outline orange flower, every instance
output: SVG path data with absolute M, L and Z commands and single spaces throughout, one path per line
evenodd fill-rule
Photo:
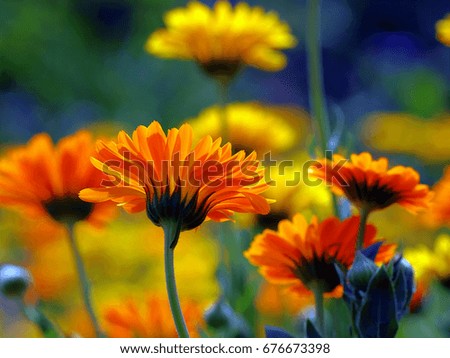
M 260 267 L 260 272 L 269 282 L 290 285 L 291 289 L 302 294 L 307 294 L 311 291 L 313 286 L 319 285 L 327 296 L 338 297 L 343 294 L 335 264 L 348 268 L 352 265 L 355 255 L 355 245 L 359 223 L 359 217 L 355 216 L 342 221 L 334 217 L 329 218 L 319 223 L 315 216 L 309 225 L 301 214 L 295 214 L 292 221 L 283 219 L 278 226 L 278 231 L 267 229 L 261 234 L 257 235 L 249 248 L 244 254 L 251 263 Z M 388 261 L 393 255 L 395 251 L 395 245 L 382 245 L 376 258 L 378 262 Z M 376 232 L 375 226 L 367 225 L 364 238 L 364 248 L 377 242 L 375 238 Z
M 399 204 L 411 212 L 416 212 L 422 208 L 427 208 L 432 195 L 427 185 L 421 184 L 419 175 L 412 167 L 396 166 L 388 169 L 388 160 L 384 157 L 374 161 L 370 153 L 365 152 L 360 154 L 352 154 L 350 162 L 340 155 L 334 155 L 332 161 L 322 160 L 308 172 L 312 175 L 322 179 L 332 186 L 333 191 L 337 194 L 346 196 L 352 203 L 360 208 L 364 208 L 369 211 L 383 209 L 395 203 Z
M 149 218 L 158 226 L 163 226 L 167 222 L 176 222 L 182 231 L 196 228 L 206 219 L 221 221 L 229 220 L 234 212 L 268 213 L 269 209 L 268 201 L 259 194 L 269 187 L 263 180 L 263 170 L 259 165 L 254 152 L 247 156 L 243 150 L 233 155 L 230 142 L 221 147 L 221 138 L 214 141 L 207 135 L 194 146 L 192 142 L 193 132 L 190 125 L 184 124 L 178 129 L 171 129 L 166 136 L 158 122 L 154 121 L 148 127 L 140 126 L 134 131 L 131 139 L 123 130 L 119 134 L 116 142 L 107 143 L 100 141 L 97 146 L 98 154 L 92 161 L 95 167 L 115 178 L 116 183 L 111 182 L 103 187 L 82 190 L 79 197 L 90 202 L 101 202 L 109 200 L 119 203 L 126 211 L 133 213 L 146 210 Z
M 178 337 L 175 327 L 172 321 L 170 308 L 167 300 L 157 296 L 151 296 L 146 301 L 144 305 L 140 305 L 132 300 L 128 300 L 106 310 L 104 315 L 106 328 L 109 337 L 116 338 L 174 338 Z M 195 332 L 202 321 L 202 310 L 194 302 L 183 302 L 184 309 L 183 312 L 190 332 Z
M 85 131 L 80 131 L 75 134 L 64 138 L 55 145 L 47 134 L 37 134 L 25 145 L 12 149 L 0 162 L 0 205 L 15 208 L 29 217 L 44 219 L 51 218 L 59 222 L 63 222 L 67 220 L 86 220 L 92 224 L 98 226 L 103 224 L 115 213 L 115 205 L 111 203 L 92 204 L 84 202 L 78 198 L 79 191 L 84 188 L 98 185 L 108 177 L 93 168 L 89 160 L 94 150 L 94 144 L 90 134 Z
M 425 221 L 432 226 L 438 226 L 443 225 L 450 226 L 450 200 L 449 202 L 450 194 L 450 166 L 447 166 L 444 173 L 443 177 L 434 185 L 433 190 L 435 194 L 429 211 L 425 214 Z

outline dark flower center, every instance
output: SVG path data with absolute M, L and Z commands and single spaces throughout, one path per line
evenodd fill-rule
M 226 61 L 228 60 L 213 60 L 207 63 L 201 63 L 200 66 L 208 75 L 216 78 L 222 80 L 228 81 L 232 79 L 241 68 L 241 62 L 234 60 Z
M 50 216 L 55 220 L 63 223 L 74 222 L 84 220 L 91 214 L 94 206 L 94 204 L 83 201 L 76 196 L 70 195 L 66 195 L 68 196 L 56 197 L 42 203 L 44 207 Z
M 169 187 L 167 187 L 162 194 L 158 195 L 156 190 L 151 199 L 150 197 L 149 189 L 145 188 L 147 195 L 147 201 L 146 210 L 148 218 L 157 226 L 162 226 L 162 222 L 167 221 L 175 221 L 180 223 L 181 231 L 191 230 L 201 225 L 208 213 L 208 208 L 206 205 L 206 198 L 202 203 L 198 203 L 198 192 L 188 201 L 184 198 L 181 197 L 181 187 L 177 187 L 171 195 Z M 172 243 L 172 249 L 176 244 L 176 242 Z
M 440 283 L 445 287 L 449 289 L 450 289 L 450 277 L 445 277 L 447 278 L 440 279 Z
M 261 227 L 271 229 L 276 231 L 278 226 L 278 224 L 281 220 L 288 219 L 290 215 L 286 212 L 282 211 L 271 211 L 269 214 L 265 215 L 258 214 L 256 217 L 257 222 Z
M 343 188 L 348 198 L 352 201 L 361 205 L 366 205 L 372 209 L 382 209 L 387 207 L 397 202 L 399 198 L 399 194 L 389 187 L 385 185 L 380 186 L 377 182 L 369 186 L 368 186 L 366 181 L 357 181 L 354 179 L 348 181 L 349 186 Z
M 297 264 L 294 273 L 309 289 L 312 284 L 316 283 L 320 284 L 324 292 L 332 292 L 341 283 L 335 267 L 335 261 L 321 257 L 315 257 L 312 259 L 304 259 L 302 263 Z

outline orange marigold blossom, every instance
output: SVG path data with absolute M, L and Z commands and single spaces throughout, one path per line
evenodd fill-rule
M 309 173 L 313 176 L 322 179 L 332 186 L 332 190 L 339 195 L 344 195 L 355 205 L 368 211 L 383 209 L 393 204 L 397 203 L 409 211 L 414 213 L 424 208 L 428 208 L 432 195 L 427 185 L 420 183 L 420 176 L 413 168 L 401 166 L 388 167 L 388 159 L 383 157 L 374 161 L 370 153 L 364 152 L 359 154 L 352 154 L 349 162 L 340 155 L 334 154 L 332 160 L 320 160 L 319 163 L 309 169 Z
M 292 220 L 283 220 L 279 223 L 277 231 L 266 229 L 263 233 L 256 236 L 250 247 L 244 254 L 251 263 L 259 267 L 260 273 L 271 283 L 289 285 L 290 289 L 303 295 L 311 292 L 315 287 L 319 286 L 326 296 L 339 297 L 343 294 L 335 264 L 348 269 L 352 264 L 355 256 L 355 246 L 360 218 L 356 215 L 341 222 L 337 217 L 331 217 L 321 222 L 314 216 L 309 224 L 302 214 L 295 214 Z M 395 254 L 396 244 L 382 244 L 376 258 L 376 262 L 386 262 Z M 376 228 L 372 225 L 367 225 L 364 238 L 364 248 L 378 242 L 375 238 Z
M 130 138 L 124 131 L 120 132 L 116 142 L 97 142 L 97 154 L 91 161 L 98 169 L 114 177 L 116 182 L 109 181 L 106 186 L 82 190 L 79 197 L 90 202 L 103 202 L 109 200 L 119 203 L 125 210 L 131 213 L 146 210 L 151 222 L 161 227 L 164 221 L 175 221 L 179 223 L 181 231 L 197 228 L 204 220 L 210 219 L 219 222 L 229 220 L 234 212 L 243 212 L 264 214 L 269 212 L 268 200 L 259 195 L 269 187 L 264 180 L 264 169 L 260 167 L 254 152 L 246 156 L 244 150 L 232 155 L 231 143 L 221 146 L 221 139 L 212 140 L 210 136 L 206 136 L 193 146 L 193 132 L 190 124 L 183 124 L 180 129 L 172 128 L 166 136 L 158 122 L 154 121 L 148 127 L 139 126 Z
M 101 226 L 114 216 L 116 209 L 114 203 L 109 202 L 94 204 L 85 202 L 79 199 L 78 192 L 84 188 L 99 185 L 107 176 L 93 168 L 90 162 L 90 157 L 95 151 L 94 141 L 88 131 L 80 131 L 75 134 L 65 137 L 55 145 L 48 134 L 37 134 L 25 145 L 19 146 L 8 151 L 0 161 L 0 205 L 16 209 L 28 217 L 42 219 L 51 218 L 59 222 L 85 220 L 96 226 Z
M 171 321 L 171 315 L 170 308 L 166 300 L 157 295 L 151 295 L 142 303 L 129 299 L 119 303 L 120 305 L 109 306 L 104 312 L 104 319 L 107 332 L 109 337 L 116 338 L 177 338 L 177 330 Z M 202 310 L 199 305 L 191 301 L 185 301 L 183 311 L 187 325 L 191 332 L 194 332 L 194 336 L 197 337 L 197 328 L 202 324 Z
M 193 146 L 193 131 L 190 125 L 184 124 L 178 129 L 173 127 L 166 135 L 158 122 L 154 121 L 148 127 L 139 126 L 130 138 L 123 130 L 118 135 L 117 142 L 97 142 L 97 156 L 91 160 L 98 169 L 112 176 L 114 181 L 104 182 L 102 187 L 86 189 L 80 192 L 80 197 L 89 202 L 101 202 L 109 200 L 119 203 L 127 212 L 137 212 L 145 210 L 149 219 L 164 230 L 164 257 L 166 284 L 170 306 L 179 337 L 187 338 L 189 334 L 179 302 L 175 281 L 174 264 L 174 251 L 181 231 L 197 228 L 208 218 L 219 222 L 229 220 L 234 212 L 253 213 L 269 213 L 269 201 L 260 195 L 269 186 L 264 180 L 264 169 L 259 166 L 255 151 L 247 156 L 243 150 L 233 155 L 230 142 L 221 147 L 221 138 L 213 140 L 210 136 L 206 136 Z
M 435 194 L 432 201 L 430 206 L 430 210 L 425 213 L 424 220 L 426 224 L 433 227 L 437 227 L 443 225 L 449 227 L 450 225 L 450 166 L 447 166 L 444 171 L 442 178 L 433 186 L 433 190 Z

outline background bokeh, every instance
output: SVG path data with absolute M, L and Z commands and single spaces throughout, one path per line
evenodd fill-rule
M 56 140 L 81 128 L 89 128 L 98 134 L 113 135 L 120 129 L 131 130 L 154 119 L 160 121 L 165 128 L 179 124 L 217 102 L 216 86 L 192 62 L 154 58 L 144 51 L 144 44 L 149 34 L 163 25 L 163 13 L 174 7 L 185 5 L 187 1 L 165 0 L 63 0 L 56 1 L 0 0 L 0 150 L 28 141 L 35 133 L 48 132 Z M 323 72 L 330 117 L 334 126 L 344 126 L 343 145 L 352 151 L 369 150 L 376 156 L 388 156 L 394 164 L 411 165 L 420 172 L 423 182 L 432 185 L 442 176 L 443 169 L 450 161 L 450 49 L 435 39 L 435 22 L 450 12 L 449 0 L 323 0 L 322 18 Z M 94 283 L 96 301 L 105 307 L 130 296 L 139 300 L 147 290 L 164 294 L 163 277 L 149 271 L 160 265 L 162 248 L 161 233 L 149 225 L 143 216 L 133 219 L 121 217 L 103 233 L 80 228 Z M 71 312 L 64 311 L 64 302 L 70 302 L 78 293 L 65 244 L 38 240 L 36 232 L 24 232 L 22 220 L 3 209 L 0 213 L 0 262 L 25 262 L 36 277 L 51 270 L 57 273 L 57 281 L 48 282 L 42 277 L 35 293 L 51 302 L 51 316 L 59 318 L 65 328 L 90 335 L 75 307 Z M 305 46 L 305 0 L 251 1 L 246 2 L 277 12 L 291 27 L 300 44 L 287 52 L 288 66 L 276 74 L 247 68 L 231 86 L 230 101 L 258 101 L 280 105 L 295 105 L 309 111 Z M 185 267 L 201 267 L 185 280 L 203 282 L 181 291 L 182 295 L 201 302 L 203 308 L 217 299 L 219 290 L 214 278 L 217 247 L 208 238 L 212 233 L 205 228 L 204 241 L 191 239 L 195 249 L 186 250 L 186 257 L 180 254 L 180 273 Z M 415 219 L 393 208 L 386 214 L 377 214 L 372 218 L 383 227 L 380 233 L 399 242 L 416 243 L 421 240 L 430 243 L 433 238 L 427 230 L 418 228 Z M 0 300 L 0 335 L 39 335 L 33 326 L 13 319 L 16 308 Z M 120 233 L 135 233 L 133 241 L 119 242 Z M 50 233 L 43 223 L 40 228 L 57 241 L 61 233 Z M 29 259 L 30 252 L 42 252 L 39 260 Z M 148 241 L 161 243 L 161 247 L 148 246 Z M 209 258 L 196 266 L 198 257 Z

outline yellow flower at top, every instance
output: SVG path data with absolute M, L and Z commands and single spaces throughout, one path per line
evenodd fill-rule
M 166 28 L 156 30 L 148 39 L 145 47 L 148 52 L 154 55 L 165 58 L 190 59 L 197 61 L 209 75 L 231 77 L 244 65 L 252 66 L 267 71 L 277 71 L 283 69 L 286 64 L 286 56 L 278 50 L 293 48 L 297 43 L 287 23 L 281 21 L 275 12 L 266 12 L 260 7 L 251 7 L 244 2 L 238 3 L 234 8 L 227 0 L 218 0 L 212 9 L 198 1 L 190 1 L 185 8 L 178 8 L 168 11 L 164 18 Z
M 166 135 L 158 122 L 154 121 L 148 127 L 139 126 L 130 138 L 123 130 L 118 135 L 117 142 L 104 142 L 100 140 L 97 144 L 97 156 L 91 160 L 97 169 L 110 175 L 113 179 L 103 185 L 81 191 L 80 197 L 89 202 L 102 202 L 110 200 L 120 204 L 126 211 L 133 213 L 146 210 L 148 218 L 157 226 L 163 226 L 169 222 L 176 223 L 181 231 L 193 229 L 201 225 L 205 219 L 211 219 L 219 222 L 229 220 L 234 212 L 253 213 L 269 213 L 269 201 L 260 195 L 268 186 L 264 179 L 264 169 L 260 167 L 255 151 L 246 156 L 244 150 L 232 155 L 232 145 L 228 143 L 222 146 L 220 138 L 213 141 L 210 136 L 206 136 L 193 146 L 193 131 L 191 125 L 185 124 L 178 129 L 172 128 Z M 177 243 L 173 241 L 172 248 Z
M 95 151 L 93 139 L 88 131 L 80 131 L 75 134 L 63 138 L 55 145 L 47 134 L 37 134 L 25 145 L 10 150 L 0 161 L 0 206 L 13 208 L 32 218 L 46 219 L 50 218 L 60 222 L 85 220 L 94 225 L 98 226 L 107 222 L 116 211 L 114 203 L 108 202 L 93 205 L 79 199 L 78 195 L 79 191 L 87 187 L 99 185 L 107 176 L 93 168 L 90 162 L 90 157 Z
M 303 110 L 296 107 L 286 106 L 268 105 L 256 102 L 246 102 L 228 104 L 224 109 L 218 106 L 212 106 L 202 111 L 196 118 L 188 119 L 188 121 L 192 126 L 197 137 L 200 138 L 208 134 L 214 137 L 220 136 L 223 126 L 223 109 L 226 115 L 228 140 L 232 143 L 234 149 L 255 150 L 258 154 L 263 155 L 268 152 L 275 154 L 289 150 L 304 143 L 306 135 L 309 131 L 309 115 Z
M 397 203 L 409 211 L 414 213 L 424 208 L 428 208 L 432 195 L 427 185 L 420 183 L 420 176 L 413 168 L 401 166 L 388 167 L 388 159 L 383 157 L 377 160 L 373 159 L 370 153 L 365 152 L 358 154 L 352 154 L 349 161 L 337 154 L 333 155 L 333 160 L 322 160 L 308 171 L 313 176 L 322 179 L 332 186 L 333 191 L 337 194 L 346 196 L 357 208 L 364 208 L 369 211 L 383 209 L 393 204 Z
M 446 15 L 446 17 L 436 22 L 436 38 L 443 44 L 450 47 L 450 13 Z

